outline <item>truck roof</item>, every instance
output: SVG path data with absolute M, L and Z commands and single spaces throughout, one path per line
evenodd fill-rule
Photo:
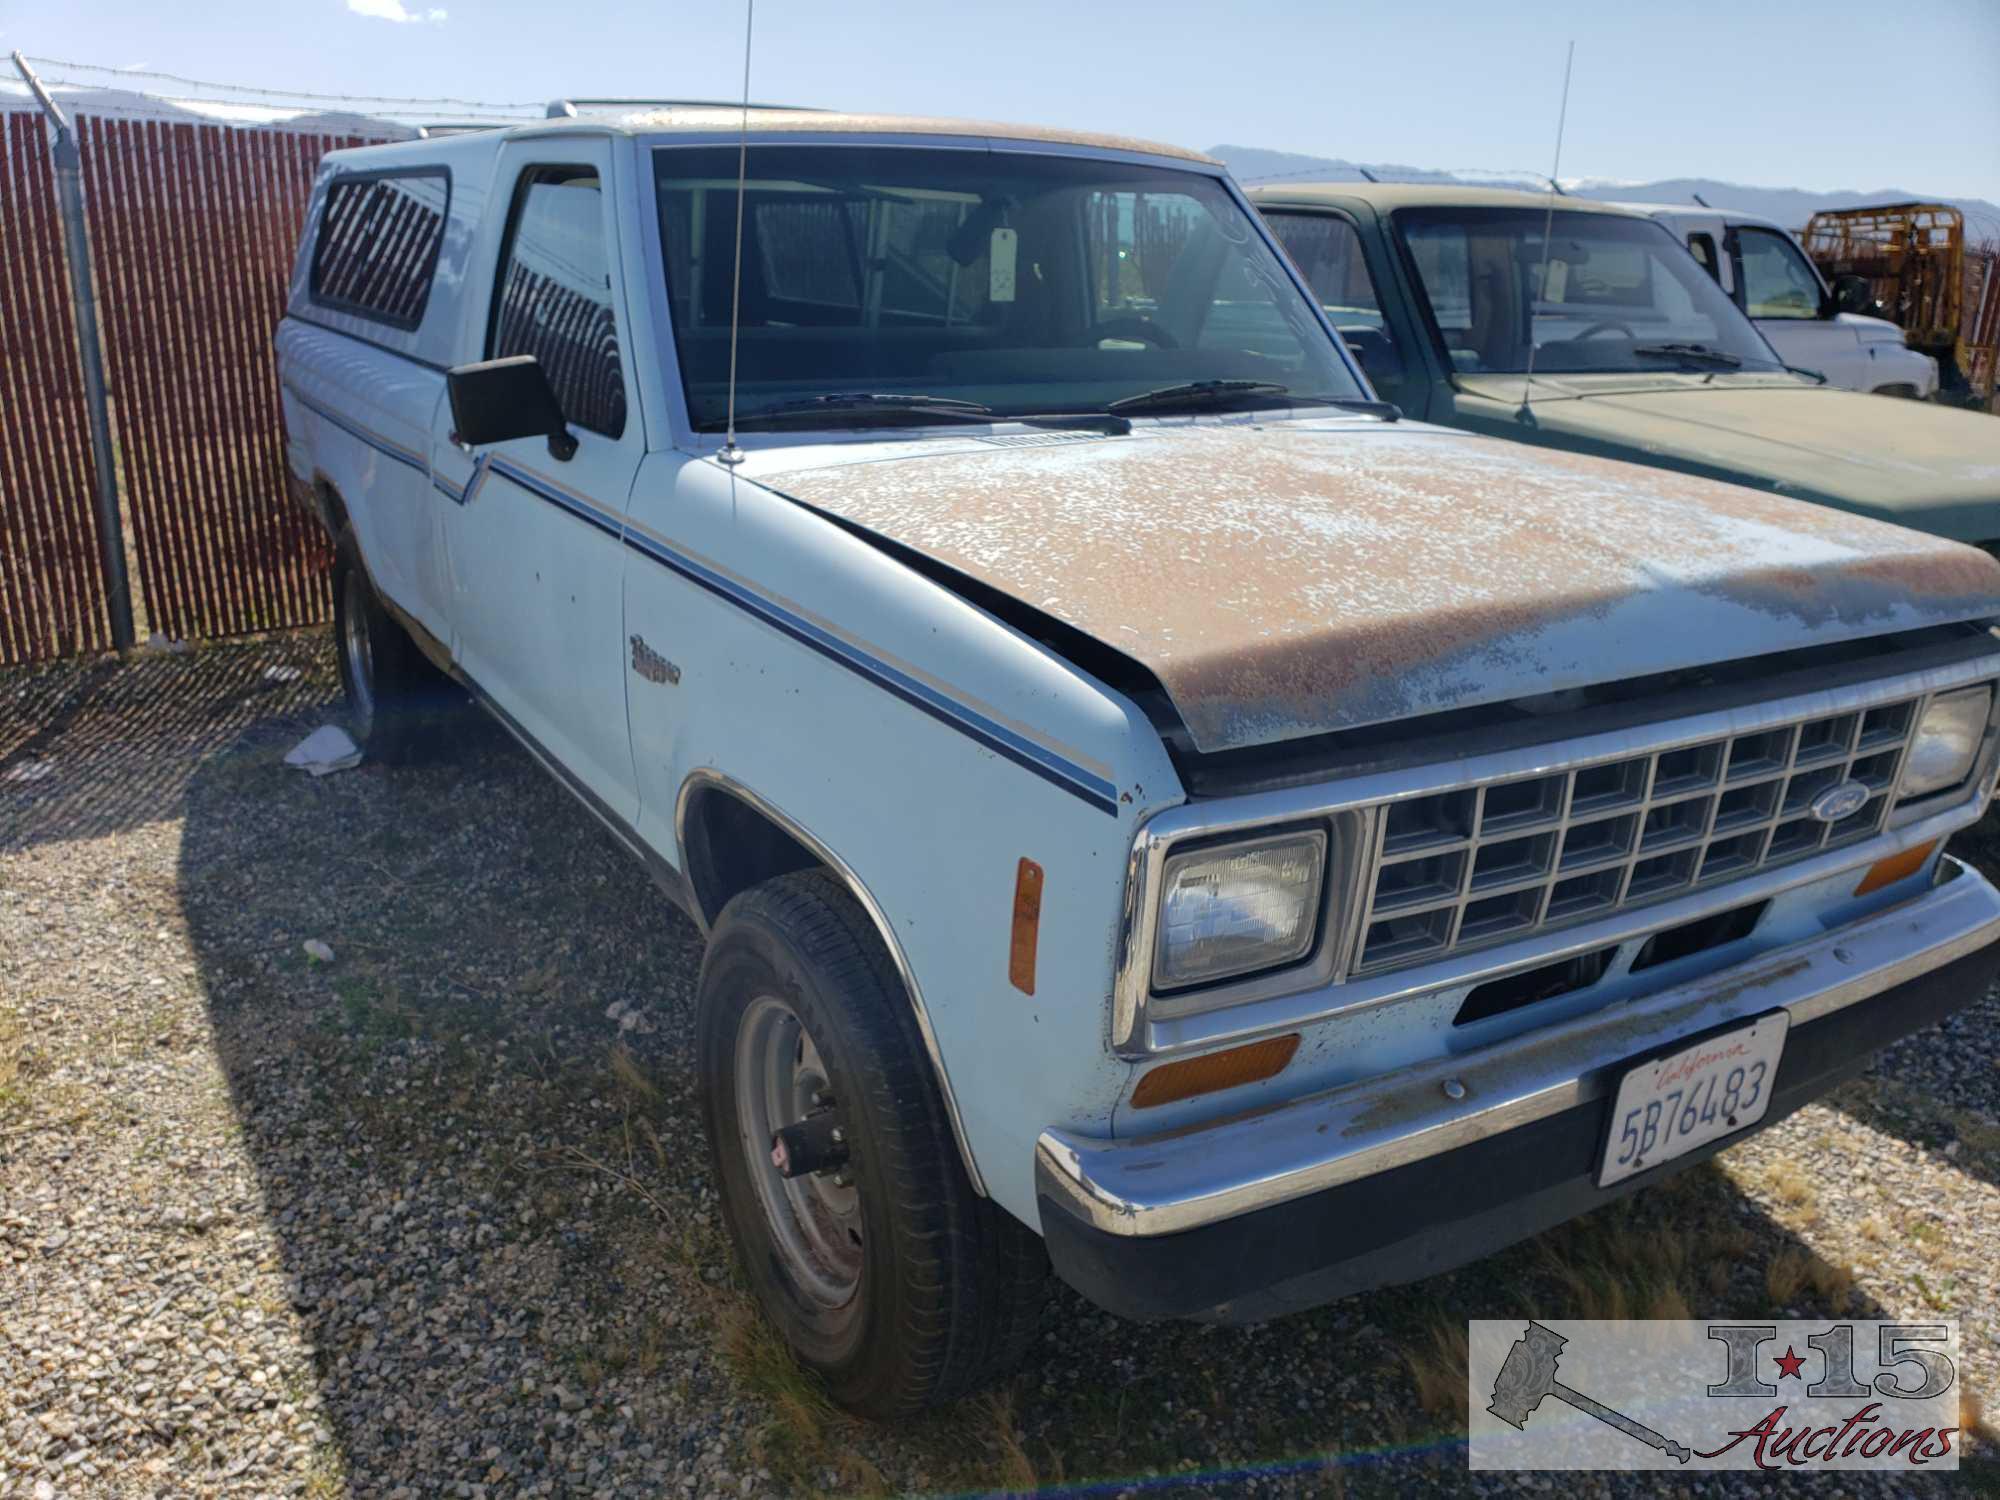
M 1551 197 L 1548 193 L 1470 186 L 1457 183 L 1378 183 L 1356 182 L 1322 183 L 1270 183 L 1249 189 L 1249 195 L 1258 202 L 1330 206 L 1340 200 L 1360 200 L 1382 211 L 1416 207 L 1462 207 L 1547 208 Z M 1592 199 L 1558 195 L 1555 206 L 1559 209 L 1637 216 L 1629 208 Z
M 1687 204 L 1655 204 L 1639 202 L 1621 202 L 1617 206 L 1663 220 L 1721 220 L 1727 223 L 1764 227 L 1787 233 L 1791 232 L 1780 221 L 1764 215 L 1749 212 Z
M 571 134 L 647 136 L 676 135 L 734 140 L 744 130 L 753 139 L 761 136 L 795 138 L 814 135 L 967 138 L 1060 145 L 1184 160 L 1220 169 L 1216 159 L 1185 148 L 1107 133 L 975 120 L 751 105 L 747 111 L 736 105 L 698 103 L 624 104 L 598 106 L 583 102 L 573 117 L 540 119 L 383 146 L 360 147 L 328 154 L 328 160 L 341 164 L 379 163 L 396 158 L 435 158 L 441 149 L 466 149 L 466 143 L 478 142 L 482 148 L 509 139 Z

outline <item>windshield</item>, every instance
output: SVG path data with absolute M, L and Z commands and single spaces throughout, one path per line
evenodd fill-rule
M 1528 364 L 1529 294 L 1544 277 L 1532 311 L 1534 370 L 1551 374 L 1722 369 L 1775 370 L 1784 368 L 1762 336 L 1666 227 L 1650 220 L 1583 211 L 1508 209 L 1445 209 L 1402 210 L 1393 215 L 1453 367 L 1461 373 L 1524 372 Z M 1544 226 L 1552 223 L 1544 267 Z
M 1250 381 L 1285 387 L 1284 396 L 1354 399 L 1365 395 L 1318 318 L 1249 218 L 1218 179 L 1196 172 L 1038 154 L 923 148 L 751 144 L 746 159 L 737 414 L 812 402 L 830 427 L 857 420 L 868 404 L 825 397 L 918 395 L 988 408 L 994 417 L 1102 410 L 1115 401 L 1191 382 Z M 736 147 L 667 147 L 654 153 L 665 268 L 684 386 L 696 429 L 720 432 L 726 419 L 738 151 Z

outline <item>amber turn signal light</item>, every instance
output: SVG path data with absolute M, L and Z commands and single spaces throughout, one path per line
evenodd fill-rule
M 1016 988 L 1031 996 L 1035 993 L 1036 966 L 1044 873 L 1042 867 L 1033 860 L 1022 858 L 1018 863 L 1013 905 L 1009 957 L 1009 980 Z
M 1937 840 L 1932 840 L 1879 861 L 1868 870 L 1853 893 L 1856 897 L 1863 896 L 1915 874 L 1920 870 L 1936 846 Z
M 1301 1035 L 1294 1033 L 1156 1067 L 1141 1078 L 1132 1096 L 1132 1108 L 1143 1109 L 1274 1077 L 1288 1065 L 1300 1045 Z

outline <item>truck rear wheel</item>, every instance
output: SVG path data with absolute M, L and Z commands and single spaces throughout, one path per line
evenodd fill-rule
M 351 531 L 343 530 L 337 540 L 332 579 L 335 644 L 353 739 L 369 758 L 391 763 L 408 759 L 432 738 L 440 722 L 460 705 L 463 694 L 422 655 L 403 627 L 385 610 L 361 562 Z
M 823 870 L 782 876 L 734 897 L 715 926 L 701 976 L 697 1022 L 704 1113 L 724 1215 L 756 1299 L 801 1363 L 818 1374 L 840 1406 L 876 1419 L 907 1415 L 969 1393 L 1016 1362 L 1037 1330 L 1046 1290 L 1047 1260 L 1038 1237 L 971 1189 L 905 992 L 874 927 L 848 892 Z

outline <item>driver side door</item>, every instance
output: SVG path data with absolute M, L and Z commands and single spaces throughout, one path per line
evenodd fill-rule
M 1855 389 L 1862 383 L 1865 362 L 1852 327 L 1826 316 L 1827 306 L 1823 285 L 1803 253 L 1789 237 L 1764 227 L 1743 225 L 1728 236 L 1737 301 L 1786 363 L 1823 373 L 1832 384 Z
M 449 402 L 441 402 L 433 444 L 434 474 L 447 499 L 444 520 L 453 655 L 491 704 L 573 784 L 628 824 L 636 817 L 638 801 L 625 711 L 624 516 L 645 446 L 636 393 L 619 338 L 626 320 L 613 217 L 613 154 L 605 138 L 565 136 L 511 142 L 501 153 L 494 188 L 507 212 L 490 214 L 474 256 L 490 277 L 491 299 L 477 299 L 461 347 L 466 361 L 533 354 L 548 377 L 576 446 L 565 458 L 543 436 L 512 439 L 469 452 L 454 439 Z

